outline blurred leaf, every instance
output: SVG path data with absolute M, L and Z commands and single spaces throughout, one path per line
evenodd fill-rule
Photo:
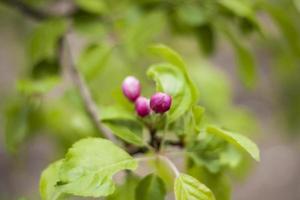
M 214 195 L 217 200 L 231 200 L 231 188 L 229 178 L 225 176 L 223 172 L 215 174 L 208 171 L 203 167 L 199 166 L 191 165 L 193 166 L 188 166 L 187 170 L 189 174 L 205 184 L 206 185 L 211 189 Z
M 52 195 L 56 193 L 54 192 L 69 194 L 86 197 L 96 197 L 107 196 L 113 193 L 115 189 L 115 186 L 112 180 L 112 176 L 118 172 L 125 169 L 133 170 L 137 167 L 137 163 L 131 156 L 108 140 L 97 138 L 86 138 L 88 139 L 83 139 L 75 143 L 68 151 L 59 168 L 59 176 L 55 185 L 52 185 L 56 181 L 52 179 L 43 181 L 50 181 L 50 183 L 55 189 L 56 190 L 50 190 Z M 49 196 L 45 196 L 45 199 L 50 198 Z
M 219 24 L 221 29 L 227 38 L 229 40 L 235 51 L 238 68 L 238 72 L 239 76 L 245 85 L 246 86 L 250 88 L 254 86 L 256 82 L 257 78 L 257 72 L 254 58 L 252 54 L 248 48 L 244 45 L 242 41 L 238 36 L 229 26 L 228 24 L 226 27 L 226 24 L 221 25 Z
M 208 22 L 208 19 L 206 15 L 206 10 L 202 7 L 200 5 L 194 4 L 182 4 L 180 7 L 179 5 L 176 11 L 181 22 L 190 26 L 197 26 L 202 25 Z
M 117 106 L 115 107 L 107 107 L 103 109 L 102 110 L 101 117 L 101 121 L 110 128 L 115 135 L 119 137 L 125 141 L 139 146 L 143 146 L 144 144 L 142 130 L 143 132 L 143 127 L 137 120 L 135 116 L 131 113 Z
M 30 60 L 31 65 L 34 65 L 44 60 L 52 60 L 56 57 L 57 51 L 57 44 L 60 38 L 66 30 L 67 28 L 67 22 L 61 19 L 52 19 L 44 22 L 38 25 L 37 27 L 31 35 L 28 45 L 28 50 L 27 50 Z
M 55 162 L 50 165 L 42 172 L 40 180 L 40 191 L 41 199 L 44 200 L 61 200 L 64 198 L 60 195 L 62 195 L 62 191 L 56 188 L 57 181 L 59 180 L 59 169 L 61 168 L 63 161 L 64 160 L 60 160 Z
M 300 0 L 295 0 L 293 1 L 295 5 L 295 6 L 300 13 Z
M 123 184 L 118 186 L 113 194 L 107 197 L 106 200 L 125 200 L 123 199 L 130 200 L 136 200 L 135 197 L 135 191 L 140 179 L 140 178 L 131 173 L 128 173 Z
M 80 139 L 84 137 L 89 137 L 99 135 L 97 131 L 89 118 L 86 114 L 82 105 L 81 99 L 76 92 L 72 91 L 67 91 L 64 95 L 59 98 L 55 100 L 44 102 L 43 107 L 43 114 L 44 126 L 45 132 L 54 136 L 63 146 L 68 148 L 71 144 Z
M 175 52 L 167 47 L 163 45 L 157 45 L 152 48 L 153 52 L 159 55 L 165 59 L 172 64 L 159 64 L 151 66 L 147 73 L 148 76 L 155 80 L 156 84 L 157 90 L 162 91 L 172 96 L 172 105 L 170 110 L 168 113 L 168 119 L 170 124 L 172 122 L 189 110 L 193 104 L 197 102 L 198 93 L 196 88 L 194 84 L 187 73 L 185 65 L 181 57 Z
M 202 121 L 205 109 L 203 107 L 199 106 L 194 106 L 192 109 L 193 117 L 195 125 L 194 125 L 195 127 L 195 129 L 198 133 L 200 130 L 200 125 Z
M 124 42 L 126 48 L 126 52 L 130 58 L 136 59 L 140 55 L 145 52 L 147 46 L 149 46 L 158 36 L 165 23 L 165 19 L 163 15 L 159 12 L 153 12 L 146 14 L 142 12 L 137 9 L 131 9 L 127 12 L 129 13 L 126 19 L 121 23 L 117 26 L 120 28 L 119 32 L 121 33 L 120 36 Z
M 154 200 L 152 199 L 159 200 L 164 200 L 166 195 L 166 189 L 164 183 L 162 179 L 156 175 L 152 174 L 149 175 L 142 179 L 136 188 L 136 192 L 135 195 L 136 199 L 143 200 Z
M 259 150 L 256 144 L 246 137 L 245 136 L 234 133 L 229 132 L 212 126 L 208 126 L 206 130 L 208 134 L 213 134 L 219 137 L 224 139 L 230 143 L 233 144 L 249 153 L 255 160 L 259 161 L 260 159 L 260 155 Z
M 58 58 L 54 58 L 54 60 L 47 60 L 45 59 L 38 62 L 32 66 L 31 65 L 31 69 L 30 76 L 34 79 L 38 79 L 47 78 L 53 76 L 59 76 L 61 71 L 61 70 Z
M 90 12 L 96 14 L 102 14 L 108 10 L 107 5 L 105 1 L 103 0 L 75 0 L 75 3 L 82 9 L 88 12 Z
M 107 29 L 105 25 L 102 21 L 98 14 L 97 15 L 82 11 L 83 10 L 80 10 L 75 13 L 73 18 L 74 20 L 74 24 L 73 26 L 75 31 L 83 35 L 93 39 L 102 39 L 105 35 L 107 33 Z
M 27 95 L 42 94 L 49 92 L 51 90 L 61 82 L 59 81 L 61 81 L 59 77 L 48 77 L 38 80 L 18 80 L 17 85 L 17 90 L 22 93 Z
M 33 120 L 35 123 L 40 123 L 39 119 L 34 118 L 35 112 L 37 109 L 36 105 L 23 97 L 19 97 L 15 100 L 13 100 L 6 105 L 5 116 L 5 121 L 4 125 L 5 131 L 5 143 L 7 150 L 11 153 L 16 153 L 17 150 L 21 144 L 25 139 L 32 131 L 34 127 L 35 124 L 31 124 Z
M 291 48 L 291 52 L 289 52 L 297 57 L 299 57 L 300 55 L 300 41 L 299 36 L 300 32 L 295 24 L 293 19 L 288 15 L 286 13 L 286 9 L 283 9 L 280 7 L 273 5 L 270 3 L 264 1 L 261 5 L 269 14 L 277 25 L 284 36 L 284 38 L 287 42 L 290 48 Z
M 215 33 L 213 29 L 210 25 L 204 25 L 195 28 L 195 32 L 197 40 L 202 50 L 206 55 L 210 55 L 214 52 L 215 46 L 215 42 L 216 38 L 215 37 Z
M 213 113 L 214 115 L 221 114 L 220 112 L 230 105 L 232 96 L 231 88 L 230 83 L 227 76 L 220 70 L 216 67 L 206 63 L 201 62 L 192 69 L 190 73 L 195 81 L 200 92 L 200 103 L 204 106 L 206 110 Z M 213 96 L 214 98 L 210 98 Z
M 175 183 L 175 192 L 176 200 L 215 200 L 214 194 L 212 193 L 208 187 L 201 183 L 196 179 L 188 175 L 184 174 L 181 174 L 176 178 Z
M 234 13 L 235 14 L 242 17 L 246 17 L 252 20 L 256 19 L 255 18 L 255 13 L 252 6 L 249 2 L 251 2 L 252 1 L 238 0 L 219 0 L 218 3 Z
M 112 49 L 109 47 L 105 45 L 95 44 L 91 44 L 93 45 L 90 45 L 82 52 L 78 61 L 78 65 L 80 69 L 80 70 L 88 81 L 91 81 L 100 75 L 101 70 L 105 67 L 110 57 L 110 54 Z

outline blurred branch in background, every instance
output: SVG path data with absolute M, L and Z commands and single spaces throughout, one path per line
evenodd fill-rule
M 18 9 L 22 13 L 36 20 L 41 20 L 46 19 L 53 16 L 47 14 L 47 13 L 34 8 L 30 6 L 23 1 L 19 0 L 1 0 L 0 2 L 1 2 L 12 7 L 13 8 Z
M 69 74 L 71 77 L 79 92 L 83 102 L 85 109 L 91 120 L 99 132 L 104 135 L 104 137 L 116 143 L 117 142 L 114 136 L 101 122 L 99 115 L 99 113 L 101 117 L 101 112 L 100 114 L 99 110 L 93 100 L 90 92 L 83 79 L 79 73 L 75 65 L 71 50 L 71 43 L 67 32 L 67 34 L 62 37 L 61 42 L 61 47 L 60 54 L 63 55 L 63 50 L 65 46 L 65 48 L 69 62 L 68 67 Z M 62 59 L 61 63 L 63 63 L 63 57 L 62 55 L 61 61 Z

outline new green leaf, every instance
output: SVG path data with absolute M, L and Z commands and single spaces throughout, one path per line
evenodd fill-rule
M 68 151 L 64 159 L 55 163 L 55 164 L 49 166 L 42 174 L 40 187 L 41 195 L 43 200 L 56 200 L 62 194 L 66 194 L 87 197 L 96 197 L 107 196 L 113 193 L 115 189 L 115 186 L 112 179 L 113 175 L 122 170 L 133 170 L 137 167 L 137 163 L 131 156 L 108 140 L 97 138 L 86 138 L 75 143 Z
M 103 109 L 102 108 L 101 118 L 102 122 L 110 128 L 113 133 L 114 134 L 122 139 L 127 142 L 130 143 L 140 146 L 144 145 L 142 132 L 143 128 L 136 118 L 135 115 L 117 106 L 115 107 L 107 107 Z
M 187 73 L 185 65 L 181 57 L 175 52 L 169 48 L 163 45 L 157 45 L 152 48 L 152 51 L 164 58 L 168 63 L 165 63 L 154 65 L 148 70 L 147 75 L 152 78 L 156 82 L 157 90 L 162 91 L 172 96 L 172 105 L 170 110 L 168 113 L 168 118 L 169 122 L 172 122 L 181 116 L 192 107 L 194 103 L 196 103 L 198 95 L 197 90 L 194 84 Z
M 220 137 L 242 149 L 249 153 L 255 160 L 259 161 L 260 159 L 260 155 L 259 150 L 256 144 L 246 137 L 242 135 L 223 130 L 219 128 L 217 128 L 213 126 L 208 126 L 206 130 L 208 134 L 213 134 Z
M 211 191 L 208 187 L 201 183 L 196 179 L 188 175 L 184 174 L 181 174 L 176 178 L 175 183 L 175 194 L 176 200 L 215 200 L 214 194 Z
M 42 173 L 40 181 L 40 191 L 41 199 L 46 200 L 54 200 L 59 199 L 62 193 L 62 191 L 56 188 L 57 181 L 59 180 L 59 170 L 63 162 L 63 160 L 58 160 L 60 161 L 57 161 L 48 166 Z
M 137 163 L 131 156 L 108 140 L 97 138 L 87 138 L 75 143 L 69 150 L 61 167 L 60 172 L 60 179 L 61 187 L 65 193 L 81 196 L 94 197 L 106 196 L 114 192 L 115 188 L 112 178 L 113 175 L 122 170 L 127 169 L 133 170 L 137 167 Z

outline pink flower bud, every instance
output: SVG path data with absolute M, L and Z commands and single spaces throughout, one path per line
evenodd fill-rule
M 169 110 L 171 106 L 172 101 L 172 97 L 164 93 L 159 92 L 155 94 L 151 97 L 150 104 L 150 106 L 153 111 L 157 113 L 163 113 Z
M 150 106 L 149 99 L 146 98 L 141 96 L 140 98 L 139 96 L 135 102 L 135 109 L 137 113 L 140 117 L 144 117 L 150 114 Z
M 122 84 L 122 87 L 123 93 L 129 100 L 133 102 L 139 97 L 141 92 L 141 88 L 140 83 L 138 79 L 132 76 L 129 76 L 125 78 Z

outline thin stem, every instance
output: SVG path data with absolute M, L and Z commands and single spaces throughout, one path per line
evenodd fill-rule
M 141 162 L 145 162 L 153 160 L 157 160 L 158 159 L 163 161 L 168 165 L 175 175 L 176 179 L 180 174 L 180 173 L 176 166 L 175 165 L 168 157 L 157 154 L 153 156 L 143 157 L 135 158 L 136 161 Z
M 165 156 L 159 155 L 159 158 L 164 161 L 165 161 L 166 165 L 167 163 L 168 165 L 173 172 L 174 172 L 176 178 L 177 177 L 178 177 L 180 173 L 176 166 L 175 165 L 169 158 Z
M 67 34 L 62 42 L 63 43 L 65 43 L 70 62 L 68 67 L 69 71 L 69 73 L 74 83 L 77 87 L 79 91 L 81 97 L 86 111 L 90 117 L 96 129 L 100 132 L 108 139 L 114 142 L 117 142 L 116 139 L 112 133 L 100 122 L 99 111 L 97 107 L 97 106 L 93 100 L 90 92 L 83 78 L 82 78 L 75 65 L 70 46 L 70 42 L 68 40 L 68 34 Z
M 142 157 L 136 157 L 135 160 L 139 162 L 145 162 L 153 160 L 156 160 L 158 158 L 155 154 L 155 156 L 148 156 L 144 157 L 146 156 Z
M 159 152 L 162 152 L 163 150 L 166 138 L 166 135 L 168 126 L 167 119 L 167 115 L 165 115 L 166 118 L 164 126 L 164 131 L 162 136 L 160 145 L 159 150 Z

